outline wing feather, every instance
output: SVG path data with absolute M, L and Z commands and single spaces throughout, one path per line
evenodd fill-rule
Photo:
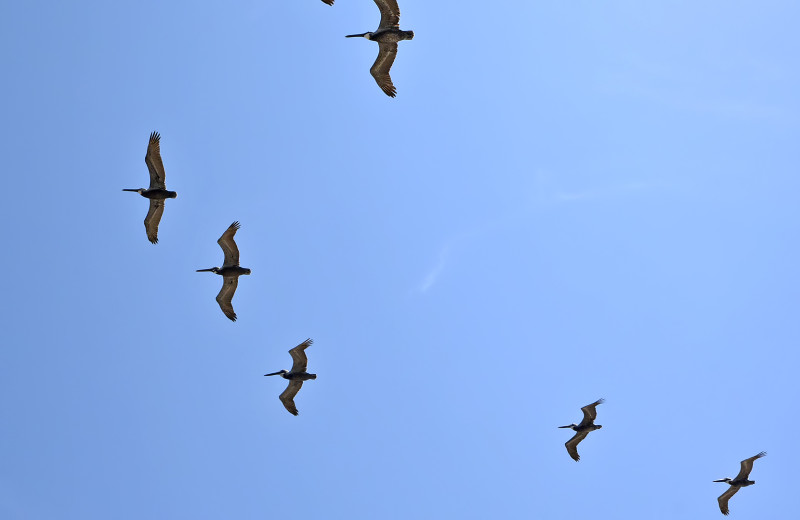
M 728 503 L 729 499 L 739 491 L 740 487 L 738 486 L 729 486 L 729 489 L 724 492 L 723 494 L 718 497 L 718 501 L 721 512 L 725 515 L 729 515 L 729 510 Z
M 585 431 L 578 432 L 569 440 L 565 444 L 567 450 L 572 459 L 576 461 L 580 461 L 580 457 L 577 450 L 577 445 L 584 439 L 585 439 L 589 432 L 588 430 L 583 430 Z
M 585 426 L 589 424 L 595 420 L 597 415 L 596 406 L 603 403 L 604 399 L 602 398 L 592 403 L 581 408 L 584 416 L 579 426 Z
M 294 398 L 301 388 L 304 382 L 300 380 L 295 380 L 290 382 L 286 389 L 280 394 L 279 399 L 287 410 L 293 415 L 297 416 L 299 412 L 294 402 Z
M 239 250 L 234 240 L 234 236 L 236 232 L 240 227 L 240 222 L 234 221 L 218 240 L 218 242 L 224 253 L 224 260 L 223 267 L 238 266 L 239 264 Z
M 379 42 L 379 53 L 373 65 L 369 71 L 378 85 L 387 96 L 396 97 L 396 89 L 392 82 L 390 75 L 390 70 L 396 57 L 398 47 L 397 43 L 389 43 Z
M 399 28 L 400 10 L 396 0 L 374 0 L 381 13 L 381 21 L 378 29 L 379 31 L 392 28 Z
M 307 368 L 307 357 L 305 351 L 306 348 L 312 345 L 313 340 L 309 338 L 302 343 L 289 350 L 289 352 L 293 360 L 293 364 L 290 373 L 306 372 Z
M 224 276 L 222 287 L 216 298 L 220 308 L 225 315 L 232 321 L 236 322 L 237 316 L 232 305 L 232 299 L 238 286 L 238 276 Z
M 163 200 L 159 200 L 151 199 L 150 201 L 149 210 L 144 220 L 144 225 L 146 229 L 147 238 L 151 243 L 156 244 L 158 243 L 158 236 L 157 238 L 159 224 L 163 214 L 165 204 Z
M 734 480 L 744 480 L 748 479 L 749 475 L 752 470 L 754 461 L 762 457 L 766 456 L 766 452 L 763 451 L 758 454 L 754 456 L 741 461 L 740 471 Z
M 165 182 L 165 173 L 160 151 L 160 134 L 154 131 L 150 134 L 145 160 L 150 176 L 150 184 L 149 189 L 166 189 Z

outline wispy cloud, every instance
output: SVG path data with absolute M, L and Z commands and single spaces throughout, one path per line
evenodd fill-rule
M 417 292 L 424 293 L 428 291 L 437 281 L 445 266 L 450 253 L 450 247 L 449 243 L 445 243 L 440 250 L 436 264 L 433 267 L 426 275 L 422 281 L 417 287 Z

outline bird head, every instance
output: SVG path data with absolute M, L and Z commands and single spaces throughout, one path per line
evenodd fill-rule
M 281 370 L 273 373 L 265 374 L 265 376 L 282 375 L 288 373 L 286 370 Z
M 573 428 L 577 426 L 578 425 L 573 424 L 569 424 L 571 425 L 561 426 L 557 427 L 559 428 Z
M 346 35 L 347 38 L 358 37 L 363 37 L 369 40 L 371 40 L 371 38 L 373 34 L 372 32 L 366 32 L 366 33 L 350 35 Z

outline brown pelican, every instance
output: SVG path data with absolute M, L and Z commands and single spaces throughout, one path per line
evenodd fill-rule
M 164 199 L 169 198 L 177 198 L 177 192 L 165 190 L 165 173 L 160 153 L 160 133 L 152 132 L 149 139 L 145 160 L 150 176 L 150 182 L 149 189 L 142 188 L 136 189 L 123 189 L 123 191 L 137 192 L 142 196 L 151 200 L 149 210 L 144 221 L 147 237 L 151 243 L 156 244 L 158 240 L 157 236 L 158 228 L 164 209 Z
M 734 479 L 726 478 L 718 480 L 714 480 L 714 482 L 726 482 L 731 486 L 722 495 L 718 497 L 718 501 L 721 512 L 725 515 L 729 514 L 728 502 L 730 498 L 738 492 L 740 488 L 749 486 L 755 484 L 755 481 L 748 480 L 749 475 L 753 467 L 753 462 L 757 459 L 766 456 L 766 452 L 763 451 L 754 456 L 741 461 L 741 467 L 739 473 Z
M 207 269 L 200 269 L 196 272 L 212 272 L 217 274 L 223 276 L 223 285 L 216 298 L 216 300 L 224 314 L 232 321 L 236 321 L 237 317 L 232 305 L 232 299 L 237 288 L 239 275 L 251 275 L 251 270 L 247 268 L 243 268 L 239 266 L 239 250 L 234 240 L 234 236 L 240 225 L 238 221 L 232 223 L 217 241 L 224 253 L 224 262 L 222 267 L 215 267 Z
M 580 457 L 577 451 L 577 445 L 592 431 L 602 428 L 602 426 L 593 424 L 596 417 L 596 406 L 603 403 L 604 399 L 602 398 L 594 402 L 581 408 L 583 412 L 584 416 L 579 425 L 572 424 L 565 426 L 561 426 L 558 428 L 570 428 L 577 433 L 569 440 L 565 444 L 567 450 L 572 459 L 579 461 Z
M 310 338 L 288 351 L 292 357 L 293 361 L 292 367 L 290 371 L 283 370 L 265 375 L 266 376 L 280 375 L 291 382 L 279 397 L 285 408 L 292 414 L 298 416 L 298 411 L 294 402 L 294 398 L 303 385 L 303 381 L 317 378 L 316 374 L 310 374 L 306 372 L 307 368 L 307 357 L 304 350 L 314 342 Z
M 379 55 L 369 71 L 382 90 L 390 97 L 395 97 L 396 89 L 393 84 L 389 73 L 396 56 L 398 47 L 397 42 L 404 40 L 411 40 L 414 36 L 414 31 L 403 31 L 399 29 L 400 11 L 396 0 L 374 0 L 381 13 L 381 21 L 377 31 L 345 36 L 349 38 L 354 37 L 362 37 L 379 43 Z

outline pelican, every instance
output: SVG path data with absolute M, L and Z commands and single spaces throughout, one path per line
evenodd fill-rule
M 153 131 L 150 136 L 146 153 L 145 160 L 150 176 L 150 184 L 148 189 L 143 188 L 135 189 L 123 189 L 123 191 L 136 192 L 150 200 L 149 210 L 144 221 L 147 237 L 152 244 L 158 244 L 158 228 L 164 209 L 164 200 L 168 198 L 177 198 L 177 192 L 166 190 L 165 181 L 165 173 L 160 153 L 160 133 Z
M 324 3 L 330 6 L 333 6 L 334 4 L 334 0 L 322 0 L 323 2 Z
M 389 73 L 396 56 L 398 47 L 397 42 L 404 40 L 412 40 L 415 32 L 400 30 L 399 25 L 400 11 L 396 0 L 374 0 L 381 12 L 381 21 L 377 31 L 351 35 L 347 35 L 346 38 L 362 37 L 379 43 L 379 54 L 370 71 L 375 80 L 384 93 L 391 97 L 396 97 L 396 89 L 393 84 Z
M 217 241 L 224 253 L 224 262 L 222 267 L 214 267 L 207 269 L 200 269 L 196 272 L 211 272 L 223 276 L 223 285 L 216 299 L 223 313 L 232 321 L 236 321 L 237 317 L 232 305 L 232 299 L 237 288 L 238 284 L 238 277 L 241 275 L 251 275 L 251 270 L 247 268 L 243 268 L 239 266 L 239 251 L 234 239 L 235 232 L 240 228 L 239 222 L 235 220 Z
M 714 482 L 723 482 L 728 483 L 730 487 L 721 495 L 718 498 L 719 507 L 723 515 L 729 515 L 728 500 L 742 488 L 755 484 L 755 482 L 748 479 L 749 475 L 752 470 L 754 461 L 765 456 L 766 452 L 762 451 L 756 455 L 741 461 L 741 467 L 739 473 L 734 479 L 726 478 L 712 481 Z
M 565 444 L 567 450 L 572 459 L 579 461 L 580 457 L 577 451 L 577 445 L 592 431 L 602 428 L 602 425 L 595 425 L 594 421 L 596 418 L 596 406 L 603 403 L 604 399 L 602 398 L 594 402 L 581 408 L 583 412 L 584 416 L 579 425 L 573 424 L 562 426 L 558 428 L 570 428 L 577 433 L 569 440 Z
M 306 348 L 312 345 L 313 340 L 309 338 L 302 343 L 293 348 L 288 351 L 294 361 L 290 371 L 282 370 L 273 373 L 265 374 L 265 376 L 281 375 L 285 379 L 290 381 L 288 386 L 279 397 L 285 408 L 293 415 L 297 416 L 299 412 L 296 407 L 294 402 L 294 398 L 301 388 L 304 381 L 317 378 L 316 374 L 311 374 L 307 373 L 307 357 L 305 351 Z

